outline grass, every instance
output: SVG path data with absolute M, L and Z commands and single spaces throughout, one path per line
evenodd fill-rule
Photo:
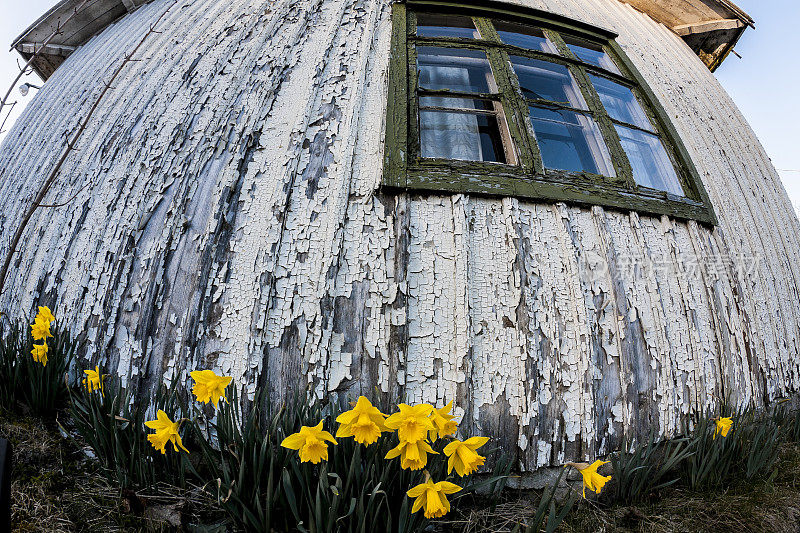
M 145 493 L 122 490 L 111 484 L 99 470 L 99 463 L 87 455 L 81 442 L 73 436 L 65 438 L 56 420 L 13 414 L 0 410 L 0 436 L 10 440 L 14 448 L 14 459 L 12 483 L 12 524 L 15 531 L 56 533 L 69 532 L 108 532 L 171 531 L 175 529 L 169 522 L 177 520 L 190 527 L 198 517 L 206 526 L 196 531 L 216 531 L 214 524 L 219 521 L 221 513 L 215 504 L 202 496 L 202 491 L 196 489 L 187 493 L 168 486 L 161 486 Z

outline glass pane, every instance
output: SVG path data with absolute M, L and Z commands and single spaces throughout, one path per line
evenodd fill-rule
M 574 172 L 586 172 L 614 177 L 615 173 L 608 150 L 597 125 L 591 117 L 583 114 L 565 110 L 554 110 L 530 106 L 531 119 L 537 142 L 546 168 Z
M 428 111 L 422 110 L 420 116 L 421 157 L 426 158 L 437 158 L 506 163 L 506 159 L 497 118 L 493 115 L 487 115 L 442 111 Z
M 633 168 L 634 179 L 639 185 L 669 192 L 683 197 L 684 193 L 674 167 L 660 138 L 655 135 L 622 126 L 616 126 L 623 147 Z
M 569 49 L 574 53 L 577 58 L 586 63 L 597 66 L 617 74 L 621 74 L 617 66 L 603 48 L 602 45 L 566 36 L 562 36 Z
M 525 97 L 531 99 L 545 100 L 563 103 L 575 108 L 586 109 L 586 105 L 577 84 L 566 66 L 545 61 L 515 56 L 511 56 L 511 62 Z
M 498 34 L 504 43 L 532 50 L 556 54 L 558 53 L 556 48 L 551 41 L 549 41 L 543 31 L 537 28 L 521 24 L 503 22 L 495 20 L 494 24 Z
M 650 131 L 654 131 L 653 125 L 648 118 L 643 108 L 636 98 L 631 89 L 608 79 L 590 74 L 589 77 L 597 91 L 604 106 L 611 117 L 616 120 L 637 126 Z
M 444 15 L 420 13 L 417 16 L 417 35 L 427 37 L 439 37 L 462 38 L 476 39 L 480 37 L 471 17 L 452 15 Z
M 495 106 L 495 102 L 488 100 L 470 99 L 466 98 L 430 96 L 419 97 L 419 102 L 420 108 L 432 107 L 467 110 L 474 110 L 491 112 L 496 111 Z
M 477 93 L 488 93 L 496 90 L 488 60 L 484 51 L 440 47 L 420 46 L 417 50 L 420 88 L 435 90 L 443 90 L 447 89 L 455 91 Z

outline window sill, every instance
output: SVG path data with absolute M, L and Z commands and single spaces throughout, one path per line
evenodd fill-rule
M 495 197 L 513 197 L 547 203 L 563 202 L 587 206 L 599 206 L 654 215 L 666 215 L 680 219 L 691 220 L 715 226 L 717 222 L 714 212 L 701 202 L 688 198 L 678 197 L 662 191 L 642 188 L 636 191 L 608 182 L 578 178 L 566 173 L 553 173 L 547 176 L 535 176 L 525 173 L 518 167 L 498 164 L 496 168 L 489 169 L 479 163 L 455 161 L 446 167 L 435 165 L 409 167 L 406 172 L 405 185 L 383 185 L 386 189 L 455 194 L 461 193 Z

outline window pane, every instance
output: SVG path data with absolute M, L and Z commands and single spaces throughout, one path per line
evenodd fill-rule
M 615 174 L 608 150 L 597 125 L 591 117 L 583 114 L 565 110 L 554 110 L 530 106 L 531 119 L 537 142 L 546 168 L 574 172 L 588 172 L 613 177 Z
M 419 98 L 419 102 L 420 108 L 433 107 L 442 107 L 451 109 L 474 110 L 491 112 L 496 111 L 495 106 L 495 102 L 488 100 L 473 99 L 453 97 L 425 96 Z
M 417 35 L 427 37 L 441 37 L 479 39 L 479 33 L 475 27 L 471 17 L 451 15 L 443 15 L 419 13 L 417 16 Z
M 569 49 L 574 53 L 577 58 L 586 63 L 597 66 L 617 74 L 621 74 L 617 66 L 604 50 L 602 45 L 566 36 L 562 36 Z
M 435 90 L 449 89 L 455 91 L 477 93 L 488 93 L 496 90 L 488 60 L 484 51 L 439 47 L 422 46 L 417 48 L 419 76 L 419 84 L 420 88 Z
M 493 115 L 484 115 L 455 112 L 421 110 L 420 117 L 421 157 L 506 163 L 506 159 L 497 118 Z
M 515 56 L 511 56 L 511 62 L 525 97 L 531 99 L 545 100 L 563 103 L 575 108 L 586 109 L 586 105 L 577 84 L 566 66 L 539 60 Z
M 558 53 L 556 47 L 547 38 L 542 30 L 527 25 L 495 21 L 494 24 L 497 32 L 504 43 L 532 50 L 556 54 Z
M 616 120 L 637 126 L 650 131 L 654 131 L 653 126 L 641 105 L 636 98 L 630 88 L 612 81 L 606 78 L 593 75 L 589 75 L 590 79 L 595 87 L 605 108 L 610 116 Z
M 639 185 L 669 192 L 683 197 L 684 193 L 674 167 L 660 138 L 655 135 L 621 126 L 616 126 L 623 147 L 633 168 L 634 179 Z

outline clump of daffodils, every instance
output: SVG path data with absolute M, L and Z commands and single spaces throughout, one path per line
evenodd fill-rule
M 47 355 L 48 351 L 47 338 L 53 336 L 50 330 L 50 325 L 56 320 L 48 306 L 39 306 L 37 314 L 31 327 L 31 334 L 34 341 L 42 341 L 42 344 L 34 344 L 31 354 L 34 361 L 41 363 L 45 367 L 48 361 Z
M 442 451 L 448 458 L 448 475 L 455 473 L 461 477 L 475 473 L 486 459 L 476 451 L 488 442 L 488 437 L 472 437 L 462 441 L 454 438 L 458 430 L 451 402 L 439 408 L 427 403 L 412 405 L 400 403 L 397 412 L 388 415 L 383 413 L 366 398 L 361 395 L 350 410 L 337 416 L 335 421 L 339 424 L 335 438 L 352 438 L 361 445 L 370 446 L 376 443 L 384 433 L 389 433 L 389 438 L 396 438 L 396 444 L 385 456 L 386 461 L 400 457 L 400 468 L 415 471 L 423 470 L 428 464 L 429 455 L 440 455 L 432 446 L 440 439 L 448 439 Z M 437 518 L 443 516 L 451 510 L 447 496 L 463 489 L 458 485 L 446 480 L 435 482 L 426 469 L 423 482 L 409 489 L 406 494 L 413 499 L 412 513 L 423 510 L 425 518 Z M 316 464 L 327 459 L 329 443 L 333 445 L 339 444 L 332 435 L 323 429 L 323 420 L 316 427 L 302 426 L 298 432 L 290 435 L 283 440 L 281 446 L 298 452 L 300 461 Z

